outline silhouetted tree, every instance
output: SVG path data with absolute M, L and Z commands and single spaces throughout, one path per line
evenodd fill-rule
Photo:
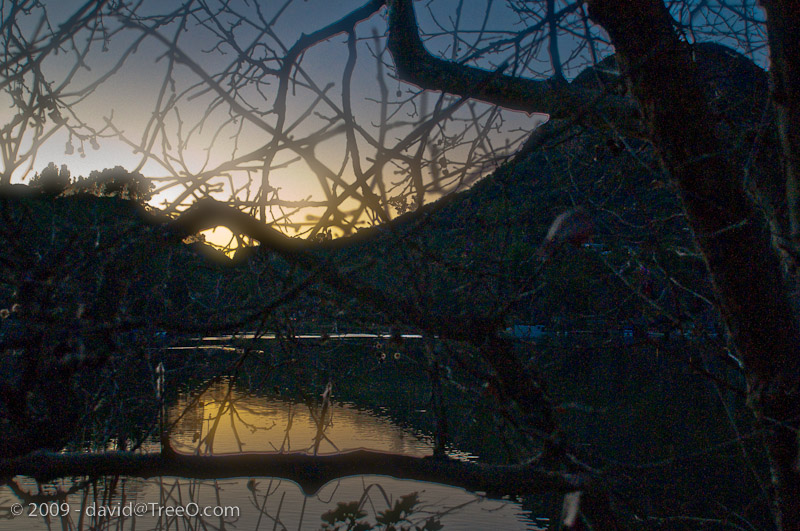
M 594 0 L 587 2 L 589 17 L 606 31 L 616 54 L 618 70 L 611 83 L 623 85 L 631 98 L 618 101 L 609 96 L 594 104 L 592 92 L 564 82 L 558 57 L 558 43 L 551 40 L 550 54 L 555 74 L 552 80 L 535 81 L 516 76 L 503 76 L 436 58 L 426 51 L 418 35 L 412 2 L 405 0 L 389 1 L 389 46 L 401 77 L 426 88 L 476 97 L 510 107 L 550 113 L 553 118 L 574 117 L 602 127 L 613 127 L 624 135 L 639 136 L 649 140 L 677 190 L 696 244 L 708 268 L 718 303 L 736 350 L 743 360 L 748 387 L 748 400 L 766 434 L 772 471 L 776 524 L 782 529 L 800 529 L 800 470 L 797 465 L 800 448 L 800 365 L 797 315 L 790 301 L 795 291 L 796 277 L 783 275 L 780 252 L 797 255 L 796 161 L 800 150 L 800 96 L 800 54 L 794 37 L 800 29 L 800 11 L 793 2 L 763 2 L 767 15 L 765 24 L 769 37 L 772 84 L 771 97 L 781 141 L 781 154 L 786 185 L 790 231 L 775 236 L 782 244 L 776 249 L 767 219 L 745 190 L 748 172 L 759 172 L 758 168 L 741 167 L 729 156 L 725 137 L 719 133 L 723 117 L 713 109 L 691 46 L 667 6 L 659 0 L 614 1 Z M 553 11 L 551 1 L 545 22 L 558 26 L 564 15 Z M 759 149 L 758 138 L 751 149 Z M 483 89 L 476 95 L 476 84 Z M 782 210 L 779 203 L 772 210 Z
M 542 276 L 534 245 L 506 227 L 514 198 L 504 194 L 518 174 L 502 168 L 484 188 L 492 207 L 465 205 L 458 219 L 444 219 L 447 202 L 425 206 L 426 198 L 468 186 L 515 152 L 520 165 L 535 158 L 550 139 L 582 145 L 567 136 L 588 129 L 593 164 L 625 154 L 644 167 L 655 157 L 661 170 L 647 168 L 653 187 L 673 187 L 681 211 L 636 225 L 622 209 L 605 208 L 607 197 L 585 199 L 580 206 L 634 226 L 650 247 L 667 246 L 699 257 L 707 270 L 710 287 L 686 292 L 716 307 L 728 329 L 733 359 L 741 362 L 747 383 L 746 397 L 766 440 L 772 484 L 769 495 L 777 528 L 800 529 L 800 369 L 797 297 L 800 217 L 797 157 L 800 152 L 800 10 L 789 0 L 738 3 L 646 0 L 508 1 L 508 7 L 522 25 L 491 32 L 491 1 L 476 32 L 466 31 L 461 18 L 467 3 L 457 3 L 450 21 L 431 8 L 426 20 L 442 30 L 437 34 L 421 34 L 422 9 L 410 0 L 371 0 L 312 32 L 286 38 L 273 30 L 284 10 L 269 19 L 257 5 L 245 2 L 187 3 L 161 17 L 132 12 L 124 3 L 96 1 L 78 7 L 64 25 L 38 33 L 17 22 L 44 4 L 13 3 L 2 33 L 7 52 L 0 64 L 0 86 L 18 111 L 0 132 L 4 186 L 32 160 L 39 145 L 58 130 L 68 135 L 66 151 L 110 137 L 127 144 L 143 157 L 134 174 L 153 161 L 166 172 L 154 194 L 177 190 L 158 222 L 167 236 L 186 236 L 226 224 L 239 239 L 254 239 L 281 264 L 268 269 L 285 282 L 270 301 L 249 316 L 263 323 L 276 307 L 319 284 L 342 307 L 353 301 L 380 314 L 380 322 L 411 326 L 442 347 L 426 350 L 432 388 L 439 389 L 443 365 L 459 367 L 494 397 L 497 414 L 514 426 L 533 465 L 588 477 L 578 509 L 594 527 L 620 526 L 618 498 L 565 433 L 546 383 L 502 332 L 515 305 L 536 293 Z M 109 118 L 98 128 L 67 114 L 108 77 L 102 74 L 82 91 L 67 92 L 72 72 L 53 83 L 41 66 L 82 32 L 105 36 L 86 45 L 103 47 L 117 35 L 134 35 L 126 59 L 145 39 L 158 45 L 166 58 L 156 105 L 137 140 Z M 54 308 L 76 317 L 83 298 L 92 297 L 97 329 L 120 327 L 132 289 L 127 279 L 143 269 L 150 249 L 121 229 L 99 277 L 75 294 L 66 281 L 53 283 L 52 263 L 65 270 L 74 263 L 41 258 L 71 253 L 69 237 L 51 238 L 50 254 L 36 254 L 16 245 L 17 258 L 3 262 L 15 274 L 7 284 L 34 325 L 51 319 Z M 17 399 L 26 388 L 37 385 L 36 370 L 42 363 L 69 358 L 57 349 L 73 344 L 40 332 L 28 350 L 42 357 L 19 356 L 21 380 L 2 389 L 8 418 L 21 427 L 35 409 Z M 345 62 L 336 97 L 306 69 L 307 51 L 344 34 Z M 271 182 L 290 158 L 312 170 L 324 199 L 286 200 Z M 233 155 L 197 169 L 184 156 L 218 111 L 222 117 L 201 148 L 209 150 L 227 133 L 236 140 Z M 365 50 L 374 62 L 377 119 L 357 115 L 357 62 Z M 490 133 L 505 124 L 500 108 L 550 115 L 546 126 L 526 125 L 502 148 L 495 148 Z M 647 305 L 656 308 L 678 327 L 687 304 L 660 304 L 653 288 L 642 289 L 619 268 L 613 274 Z M 187 27 L 212 38 L 210 49 L 231 52 L 232 61 L 218 71 L 186 42 Z M 120 186 L 114 171 L 92 177 L 103 192 L 147 199 L 152 190 L 144 184 Z M 70 178 L 51 165 L 35 181 L 50 194 L 65 191 Z M 523 235 L 540 242 L 548 225 L 566 204 L 530 223 Z M 385 10 L 386 36 L 361 34 L 358 25 Z M 769 51 L 769 90 L 762 70 L 749 58 L 710 40 L 723 41 L 760 59 Z M 330 139 L 342 140 L 337 164 L 322 159 L 317 148 Z M 436 244 L 421 242 L 421 227 L 437 222 L 442 228 Z M 669 223 L 677 215 L 691 231 L 692 243 L 686 243 Z M 405 85 L 392 96 L 384 71 L 390 68 Z M 193 128 L 185 128 L 183 109 L 202 108 Z M 680 283 L 672 273 L 663 273 L 665 298 Z M 81 68 L 88 53 L 73 44 L 74 72 Z M 664 242 L 647 233 L 655 225 L 671 227 Z M 617 177 L 621 187 L 641 177 L 632 173 Z M 348 241 L 333 239 L 334 231 L 356 235 Z M 7 225 L 3 243 L 13 241 L 13 224 Z M 452 121 L 463 125 L 457 134 L 443 127 Z M 298 209 L 318 209 L 299 222 Z M 435 398 L 437 415 L 445 414 L 440 395 Z M 38 227 L 31 238 L 44 239 L 45 227 Z M 263 88 L 274 87 L 265 109 Z M 487 238 L 478 245 L 471 236 L 479 231 Z M 189 72 L 180 87 L 178 66 Z M 117 266 L 124 272 L 122 281 L 111 275 Z M 627 262 L 639 259 L 630 245 Z M 407 216 L 394 220 L 390 207 Z M 292 228 L 305 239 L 286 236 Z M 448 436 L 442 422 L 437 437 Z M 299 97 L 301 112 L 290 109 Z M 462 195 L 448 201 L 468 203 Z

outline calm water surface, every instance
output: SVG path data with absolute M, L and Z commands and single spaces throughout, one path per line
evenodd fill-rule
M 361 519 L 375 525 L 377 514 L 391 507 L 401 497 L 416 493 L 420 502 L 404 524 L 423 526 L 428 518 L 436 517 L 446 529 L 544 529 L 549 522 L 530 517 L 517 503 L 486 499 L 458 488 L 429 483 L 378 476 L 353 476 L 330 482 L 313 494 L 305 495 L 297 484 L 291 481 L 259 477 L 210 480 L 164 477 L 148 479 L 132 478 L 105 478 L 90 487 L 80 488 L 76 481 L 62 480 L 54 484 L 40 485 L 28 478 L 16 478 L 13 484 L 0 488 L 0 530 L 37 529 L 213 529 L 313 530 L 322 528 L 321 514 L 336 508 L 338 503 L 357 502 L 365 514 Z M 176 422 L 171 443 L 178 452 L 214 455 L 244 452 L 303 452 L 325 454 L 361 448 L 419 456 L 432 454 L 432 440 L 393 423 L 388 419 L 347 404 L 333 404 L 321 421 L 325 428 L 321 437 L 318 429 L 321 413 L 320 406 L 243 393 L 220 381 L 200 396 L 183 396 L 168 412 L 169 421 Z M 146 515 L 138 516 L 97 514 L 105 507 L 131 510 L 138 503 L 159 506 L 213 507 L 232 508 L 227 516 Z M 71 512 L 67 517 L 10 517 L 9 510 L 13 503 L 25 503 L 39 493 L 52 495 L 60 492 L 58 503 L 67 504 Z M 453 450 L 453 457 L 468 459 L 473 457 Z

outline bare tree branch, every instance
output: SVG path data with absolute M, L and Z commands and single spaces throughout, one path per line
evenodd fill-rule
M 0 475 L 7 477 L 17 475 L 32 476 L 44 481 L 65 476 L 95 476 L 117 474 L 135 477 L 176 476 L 191 478 L 222 478 L 242 476 L 258 476 L 282 478 L 297 482 L 307 495 L 313 494 L 330 481 L 344 476 L 374 474 L 441 483 L 500 496 L 508 494 L 517 495 L 546 492 L 571 492 L 590 488 L 590 481 L 581 475 L 549 471 L 526 465 L 492 465 L 448 459 L 423 458 L 364 450 L 358 450 L 339 454 L 316 456 L 305 454 L 244 454 L 229 456 L 202 456 L 178 454 L 170 452 L 158 454 L 109 453 L 72 454 L 39 452 L 15 459 L 0 461 Z

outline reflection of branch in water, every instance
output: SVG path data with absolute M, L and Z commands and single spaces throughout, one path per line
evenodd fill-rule
M 221 421 L 222 417 L 227 409 L 227 400 L 223 399 L 222 403 L 218 410 L 218 413 L 214 419 L 205 436 L 200 439 L 196 453 L 200 454 L 200 448 L 205 444 L 205 453 L 209 454 L 213 453 L 213 445 L 217 430 Z
M 281 480 L 276 480 L 271 477 L 263 499 L 259 507 L 257 495 L 258 488 L 257 487 L 258 483 L 253 479 L 249 479 L 247 486 L 253 496 L 252 502 L 254 506 L 258 511 L 258 518 L 254 529 L 258 530 L 263 517 L 270 519 L 274 523 L 273 530 L 279 525 L 285 530 L 287 527 L 280 519 L 280 514 L 286 494 L 286 490 L 282 493 L 276 514 L 274 517 L 267 513 L 266 506 L 270 495 L 277 491 L 281 484 Z M 300 529 L 302 526 L 302 520 L 305 510 L 307 497 L 303 496 L 303 506 L 300 513 Z M 275 483 L 275 489 L 271 490 L 273 483 Z
M 248 396 L 235 397 L 233 391 L 235 384 L 235 378 L 231 378 L 228 382 L 227 389 L 221 400 L 213 397 L 204 404 L 216 403 L 218 407 L 216 414 L 208 421 L 213 421 L 206 434 L 199 443 L 195 453 L 201 453 L 201 449 L 205 444 L 205 454 L 213 454 L 213 445 L 222 421 L 225 416 L 229 417 L 231 429 L 239 451 L 244 451 L 245 444 L 240 436 L 238 425 L 239 423 L 253 433 L 259 430 L 268 431 L 278 424 L 273 420 L 270 426 L 259 426 L 247 421 L 240 413 L 240 409 L 257 417 L 256 411 L 246 405 Z M 244 405 L 237 405 L 244 400 Z
M 187 413 L 213 385 L 222 380 L 224 377 L 218 375 L 209 380 L 187 405 L 184 409 L 165 429 L 167 433 L 171 433 L 172 429 L 182 420 Z M 237 372 L 247 358 L 250 352 L 248 348 L 245 352 L 234 361 L 226 372 Z M 199 453 L 202 440 L 198 445 L 196 452 Z M 131 450 L 137 450 L 139 445 L 138 445 Z
M 365 482 L 362 477 L 362 483 L 364 490 L 359 505 L 360 507 L 363 506 L 363 500 L 366 498 L 369 502 L 374 515 L 378 512 L 370 496 L 368 496 L 368 493 L 373 487 L 379 490 L 383 497 L 384 501 L 387 506 L 391 505 L 390 497 L 389 496 L 381 485 L 377 483 L 373 483 L 368 485 Z
M 281 445 L 280 449 L 276 448 L 270 441 L 270 445 L 275 449 L 280 452 L 288 451 L 291 450 L 290 434 L 293 424 L 295 414 L 293 404 L 290 404 L 289 407 L 287 424 L 285 430 L 284 438 Z
M 332 383 L 328 382 L 322 396 L 322 402 L 321 411 L 319 417 L 315 417 L 314 410 L 309 402 L 309 412 L 317 427 L 317 431 L 314 439 L 313 454 L 317 456 L 320 444 L 323 438 L 331 444 L 337 452 L 341 450 L 330 440 L 324 432 L 327 427 L 332 426 L 331 396 L 332 390 Z
M 212 487 L 214 496 L 214 505 L 223 506 L 221 495 L 222 488 L 216 479 L 211 483 L 195 480 L 189 481 L 179 478 L 174 479 L 171 483 L 165 484 L 164 478 L 160 476 L 158 480 L 159 492 L 159 503 L 161 507 L 174 506 L 186 506 L 188 502 L 201 503 L 201 487 Z M 192 516 L 163 513 L 159 512 L 154 529 L 169 529 L 177 526 L 182 519 L 187 523 L 192 520 L 190 528 L 195 529 L 225 529 L 227 524 L 232 523 L 223 516 L 205 516 L 200 512 Z M 215 525 L 210 519 L 219 517 L 219 522 Z M 182 487 L 185 487 L 187 492 L 184 494 Z
M 28 482 L 15 485 L 20 502 L 71 504 L 70 515 L 83 514 L 84 520 L 64 522 L 61 528 L 102 530 L 143 528 L 152 529 L 226 529 L 233 524 L 238 529 L 318 529 L 322 513 L 336 506 L 339 499 L 359 500 L 351 503 L 370 514 L 366 518 L 374 524 L 377 516 L 391 511 L 404 517 L 403 528 L 410 522 L 423 530 L 431 518 L 458 513 L 460 521 L 467 521 L 471 514 L 478 512 L 482 497 L 443 491 L 420 484 L 412 485 L 387 478 L 363 477 L 332 481 L 314 496 L 301 494 L 294 482 L 265 477 L 238 478 L 232 481 L 196 480 L 161 476 L 144 481 L 126 479 L 122 476 L 115 494 L 109 493 L 109 484 L 115 478 L 103 477 L 82 485 L 83 489 L 68 498 L 63 494 L 68 482 L 61 483 L 61 496 L 25 495 L 24 490 L 36 492 L 36 485 Z M 209 514 L 181 515 L 168 513 L 140 515 L 123 513 L 119 508 L 130 507 L 142 502 L 163 507 L 179 507 L 194 503 L 201 507 L 236 507 L 236 513 L 227 513 L 221 520 Z M 420 489 L 420 499 L 414 500 L 412 517 L 397 508 L 411 505 L 402 494 Z M 58 487 L 51 484 L 40 486 L 51 494 Z M 496 506 L 493 502 L 486 512 L 491 519 Z M 507 503 L 497 501 L 497 508 L 508 507 Z M 101 506 L 112 511 L 97 511 Z M 462 503 L 475 497 L 479 500 Z M 58 522 L 51 518 L 49 525 Z M 470 514 L 463 513 L 466 506 Z

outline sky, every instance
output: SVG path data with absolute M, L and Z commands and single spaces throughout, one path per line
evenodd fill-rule
M 66 164 L 75 176 L 119 165 L 155 179 L 159 190 L 156 206 L 180 201 L 184 206 L 200 195 L 254 202 L 259 191 L 273 199 L 266 215 L 290 232 L 313 226 L 326 209 L 320 206 L 296 211 L 298 201 L 340 205 L 328 213 L 343 226 L 369 222 L 357 194 L 341 192 L 355 181 L 358 170 L 366 170 L 424 121 L 424 115 L 455 100 L 436 93 L 425 94 L 395 78 L 390 55 L 385 50 L 385 9 L 357 25 L 356 58 L 350 100 L 355 127 L 349 140 L 343 124 L 345 73 L 348 56 L 347 36 L 339 35 L 306 49 L 293 69 L 283 124 L 274 111 L 279 80 L 273 75 L 286 51 L 304 34 L 310 34 L 361 6 L 365 1 L 306 0 L 258 2 L 189 2 L 184 13 L 175 2 L 140 0 L 134 18 L 122 11 L 106 15 L 94 31 L 84 30 L 42 61 L 41 70 L 50 90 L 59 90 L 59 109 L 68 127 L 48 121 L 39 136 L 29 128 L 20 144 L 23 149 L 46 136 L 32 164 L 22 164 L 13 175 L 20 182 L 50 163 Z M 388 158 L 369 181 L 371 189 L 385 201 L 405 195 L 413 203 L 415 187 L 425 186 L 425 201 L 468 186 L 491 171 L 547 117 L 496 109 L 481 102 L 470 102 L 425 135 L 426 144 L 414 143 L 401 153 Z M 415 10 L 429 50 L 460 61 L 477 47 L 512 38 L 536 22 L 537 13 L 514 11 L 515 1 L 485 0 L 415 1 Z M 552 74 L 547 46 L 524 40 L 527 76 L 544 78 Z M 587 65 L 587 53 L 576 53 L 578 42 L 565 31 L 558 39 L 568 78 Z M 84 1 L 44 1 L 50 28 L 57 29 Z M 17 16 L 18 32 L 30 41 L 45 33 L 41 9 L 33 8 L 28 16 Z M 6 83 L 0 98 L 0 125 L 12 122 L 18 111 L 11 94 L 17 85 Z M 472 61 L 475 66 L 491 68 L 511 52 L 507 51 Z M 676 11 L 676 17 L 693 17 L 696 40 L 709 40 L 695 14 Z M 602 46 L 603 32 L 595 32 L 603 56 L 610 50 Z M 277 139 L 272 130 L 279 125 L 284 133 Z M 29 71 L 25 87 L 34 86 Z M 413 181 L 417 169 L 423 184 Z M 179 53 L 167 53 L 173 43 Z M 3 20 L 9 16 L 3 3 Z M 97 82 L 94 92 L 84 92 Z

